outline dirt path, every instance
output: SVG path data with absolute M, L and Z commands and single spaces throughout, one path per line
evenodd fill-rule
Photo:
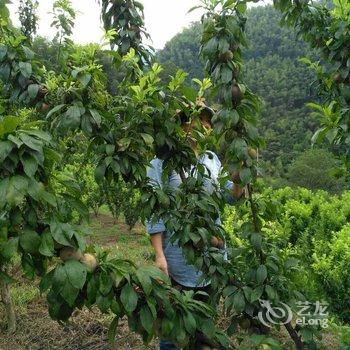
M 102 315 L 98 310 L 84 310 L 75 312 L 69 324 L 62 325 L 50 319 L 47 309 L 46 303 L 44 299 L 40 298 L 29 303 L 25 311 L 18 313 L 18 329 L 15 335 L 9 336 L 4 330 L 3 319 L 0 323 L 1 327 L 0 334 L 0 350 L 112 350 L 113 348 L 109 345 L 107 337 L 107 326 L 110 321 L 107 316 Z M 140 338 L 128 330 L 127 320 L 123 320 L 120 325 L 115 349 L 139 349 L 137 350 L 148 349 L 153 350 L 157 348 L 155 343 L 149 347 L 144 346 Z

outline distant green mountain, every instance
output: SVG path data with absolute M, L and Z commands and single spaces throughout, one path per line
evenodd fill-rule
M 314 98 L 310 87 L 315 75 L 303 64 L 298 61 L 300 57 L 315 55 L 304 42 L 298 39 L 296 35 L 291 29 L 280 26 L 280 14 L 271 6 L 253 8 L 248 11 L 247 32 L 249 46 L 245 52 L 246 62 L 246 80 L 251 89 L 261 96 L 265 102 L 261 120 L 261 130 L 267 141 L 267 149 L 263 151 L 263 159 L 274 166 L 267 167 L 283 176 L 288 164 L 302 152 L 310 147 L 312 134 L 317 129 L 317 122 L 311 118 L 305 104 Z M 198 56 L 201 28 L 199 23 L 194 23 L 191 27 L 178 34 L 167 43 L 164 49 L 158 53 L 159 61 L 165 65 L 166 70 L 173 71 L 176 66 L 188 72 L 190 79 L 204 76 L 204 65 Z

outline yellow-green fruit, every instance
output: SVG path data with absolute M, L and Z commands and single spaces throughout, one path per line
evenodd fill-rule
M 79 260 L 83 257 L 82 256 L 81 252 L 78 251 L 71 247 L 66 247 L 60 250 L 60 257 L 62 261 L 75 260 Z
M 239 323 L 239 324 L 241 328 L 246 330 L 247 328 L 248 330 L 251 324 L 249 319 L 245 318 L 244 318 L 240 320 Z
M 201 350 L 212 350 L 212 348 L 211 347 L 207 345 L 203 345 L 201 348 Z
M 249 156 L 254 159 L 257 157 L 257 151 L 255 149 L 251 148 L 249 148 L 248 151 Z
M 87 253 L 85 253 L 80 260 L 87 268 L 89 272 L 94 272 L 96 269 L 98 265 L 97 261 L 94 255 Z

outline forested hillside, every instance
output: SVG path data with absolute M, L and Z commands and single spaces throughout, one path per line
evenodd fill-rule
M 315 75 L 302 63 L 298 61 L 300 57 L 309 56 L 313 54 L 305 43 L 298 39 L 292 29 L 280 27 L 280 14 L 271 6 L 253 8 L 248 11 L 248 47 L 245 52 L 246 62 L 246 79 L 248 84 L 265 102 L 262 114 L 261 128 L 267 143 L 267 149 L 263 151 L 263 158 L 267 164 L 271 163 L 275 166 L 266 168 L 277 175 L 284 175 L 288 164 L 302 152 L 311 147 L 311 137 L 317 126 L 317 121 L 312 118 L 308 109 L 305 104 L 312 99 L 312 92 L 310 87 Z M 167 43 L 164 49 L 158 53 L 160 61 L 171 71 L 174 64 L 189 73 L 189 79 L 204 76 L 204 66 L 198 56 L 201 26 L 195 22 L 191 27 L 184 30 Z

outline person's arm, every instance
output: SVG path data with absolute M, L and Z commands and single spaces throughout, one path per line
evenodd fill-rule
M 156 266 L 161 269 L 164 273 L 168 274 L 167 262 L 164 255 L 163 246 L 162 242 L 163 238 L 162 236 L 166 229 L 164 224 L 161 219 L 153 223 L 151 218 L 146 221 L 146 226 L 148 234 L 150 235 L 151 243 L 155 251 L 156 258 L 155 261 Z M 161 179 L 162 169 L 162 165 L 160 160 L 156 159 L 151 162 L 151 166 L 147 170 L 147 175 L 150 181 L 152 186 L 157 187 L 157 186 L 161 187 L 162 185 Z
M 151 235 L 151 242 L 153 247 L 155 251 L 156 259 L 155 257 L 155 262 L 156 266 L 162 270 L 162 271 L 168 275 L 168 267 L 166 259 L 164 254 L 162 242 L 162 232 L 160 232 Z

